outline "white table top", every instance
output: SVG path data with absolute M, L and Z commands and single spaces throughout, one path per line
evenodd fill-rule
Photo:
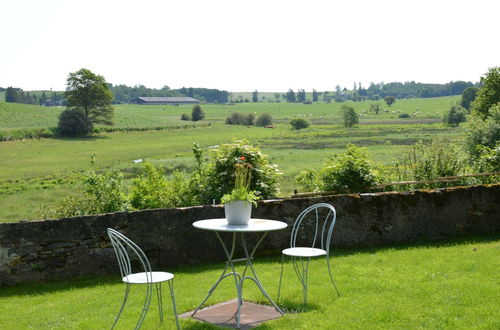
M 279 221 L 274 220 L 262 219 L 250 219 L 248 225 L 228 225 L 226 218 L 220 218 L 218 219 L 210 219 L 197 221 L 193 223 L 194 227 L 199 229 L 212 231 L 231 232 L 259 232 L 274 231 L 283 229 L 287 227 L 287 223 Z

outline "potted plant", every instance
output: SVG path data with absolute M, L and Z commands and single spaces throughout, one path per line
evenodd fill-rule
M 245 157 L 244 156 L 240 157 L 241 162 L 235 163 L 235 182 L 233 190 L 229 194 L 225 194 L 221 199 L 221 201 L 225 206 L 225 215 L 229 225 L 247 225 L 250 218 L 251 218 L 252 204 L 256 206 L 256 202 L 259 198 L 255 193 L 255 191 L 250 191 L 249 188 L 251 181 L 251 169 L 252 165 L 244 163 Z

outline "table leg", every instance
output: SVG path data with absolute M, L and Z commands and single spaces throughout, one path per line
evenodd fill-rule
M 259 240 L 250 254 L 249 254 L 244 234 L 242 232 L 242 243 L 245 254 L 247 260 L 243 274 L 241 278 L 241 292 L 243 287 L 243 283 L 245 279 L 249 279 L 255 282 L 261 292 L 275 308 L 278 312 L 284 315 L 284 313 L 277 305 L 267 293 L 263 287 L 256 273 L 252 263 L 252 259 L 255 252 L 260 244 L 268 234 L 266 231 Z M 252 272 L 254 277 L 249 276 L 245 276 L 246 272 L 249 267 Z

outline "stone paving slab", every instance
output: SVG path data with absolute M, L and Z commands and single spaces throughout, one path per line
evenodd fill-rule
M 237 309 L 237 300 L 235 299 L 229 301 L 210 306 L 200 310 L 192 317 L 191 315 L 193 311 L 184 313 L 179 316 L 182 318 L 190 318 L 206 322 L 215 325 L 227 328 L 236 328 L 236 321 L 235 316 Z M 257 304 L 249 302 L 243 302 L 240 317 L 240 329 L 250 329 L 255 327 L 266 321 L 278 318 L 282 316 L 274 307 L 270 306 Z

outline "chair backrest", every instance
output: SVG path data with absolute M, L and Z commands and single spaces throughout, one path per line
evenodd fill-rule
M 109 237 L 112 243 L 118 262 L 122 278 L 123 278 L 133 273 L 133 265 L 131 260 L 138 259 L 142 272 L 146 272 L 147 283 L 152 282 L 152 272 L 150 264 L 145 254 L 135 243 L 119 232 L 108 227 L 107 232 Z
M 303 210 L 296 219 L 292 228 L 290 243 L 290 247 L 307 247 L 320 248 L 325 250 L 329 253 L 331 239 L 336 220 L 336 213 L 335 209 L 332 205 L 325 203 L 318 203 Z

